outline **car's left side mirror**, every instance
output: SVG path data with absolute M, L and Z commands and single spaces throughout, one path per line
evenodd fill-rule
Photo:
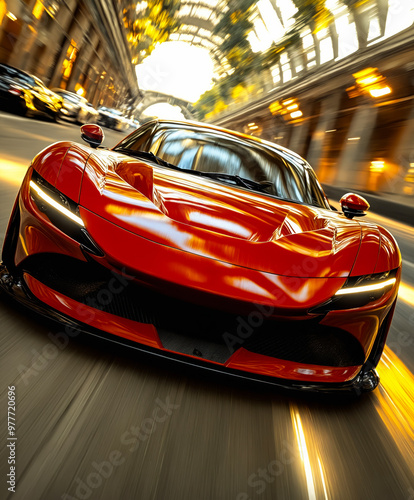
M 81 138 L 91 146 L 91 147 L 96 148 L 101 144 L 104 139 L 104 133 L 101 127 L 95 124 L 86 124 L 81 127 Z
M 353 193 L 347 193 L 340 199 L 340 203 L 344 214 L 347 218 L 351 219 L 356 216 L 362 216 L 366 215 L 366 211 L 371 207 L 367 201 L 367 200 L 357 194 Z

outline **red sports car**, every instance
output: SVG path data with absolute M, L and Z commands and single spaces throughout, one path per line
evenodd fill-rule
M 307 390 L 349 390 L 358 392 L 373 390 L 379 381 L 375 368 L 381 356 L 394 311 L 401 271 L 401 256 L 395 240 L 386 229 L 360 220 L 370 205 L 355 193 L 341 198 L 342 212 L 332 209 L 310 165 L 298 155 L 273 143 L 206 124 L 154 121 L 139 128 L 110 150 L 100 147 L 104 134 L 98 125 L 84 125 L 80 131 L 88 146 L 63 141 L 47 147 L 32 160 L 13 209 L 3 248 L 0 281 L 2 288 L 26 305 L 65 324 L 67 332 L 87 331 L 163 356 L 236 376 Z

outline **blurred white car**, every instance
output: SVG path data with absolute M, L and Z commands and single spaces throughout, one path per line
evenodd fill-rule
M 122 112 L 116 109 L 102 106 L 103 107 L 98 108 L 99 116 L 98 120 L 98 124 L 115 130 L 124 132 L 129 129 L 130 125 L 128 119 L 124 116 Z
M 99 114 L 95 108 L 83 97 L 75 93 L 64 90 L 64 89 L 55 88 L 51 90 L 63 99 L 63 104 L 60 110 L 60 118 L 74 121 L 81 124 L 97 122 Z

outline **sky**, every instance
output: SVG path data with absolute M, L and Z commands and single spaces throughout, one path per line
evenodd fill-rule
M 159 103 L 148 107 L 143 114 L 144 116 L 157 117 L 164 119 L 179 120 L 185 120 L 185 118 L 178 106 L 173 106 L 169 104 L 165 103 Z
M 152 90 L 175 96 L 193 103 L 197 101 L 201 94 L 211 87 L 214 73 L 214 64 L 210 57 L 208 50 L 197 47 L 184 42 L 166 42 L 156 47 L 150 56 L 145 59 L 142 64 L 137 65 L 136 69 L 139 87 L 143 90 Z

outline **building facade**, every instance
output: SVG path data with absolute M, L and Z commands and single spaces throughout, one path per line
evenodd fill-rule
M 49 88 L 56 87 L 76 92 L 85 97 L 95 106 L 132 107 L 139 95 L 139 90 L 134 66 L 131 61 L 126 32 L 120 19 L 118 12 L 111 1 L 79 0 L 0 0 L 0 62 L 12 65 L 35 75 L 42 79 Z

